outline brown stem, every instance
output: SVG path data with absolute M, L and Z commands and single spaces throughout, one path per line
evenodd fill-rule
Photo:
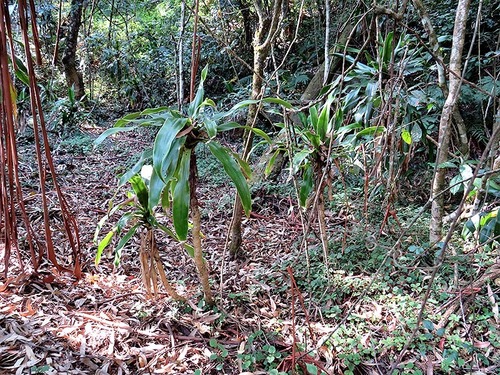
M 205 296 L 205 300 L 208 305 L 214 305 L 215 303 L 210 286 L 208 271 L 205 260 L 204 260 L 202 251 L 201 234 L 201 216 L 199 208 L 199 205 L 196 193 L 197 181 L 197 171 L 196 156 L 193 149 L 190 161 L 190 173 L 189 177 L 190 189 L 190 205 L 192 222 L 193 222 L 192 236 L 194 252 L 194 260 Z

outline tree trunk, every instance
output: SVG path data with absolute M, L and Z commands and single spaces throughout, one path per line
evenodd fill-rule
M 180 24 L 179 31 L 179 38 L 177 46 L 178 52 L 178 109 L 181 110 L 184 99 L 184 88 L 183 65 L 183 46 L 185 15 L 185 0 L 181 0 L 181 4 Z
M 242 241 L 241 227 L 243 216 L 243 209 L 239 195 L 236 195 L 233 210 L 233 216 L 231 229 L 231 234 L 229 246 L 229 250 L 232 258 L 235 258 L 240 250 Z M 262 89 L 265 60 L 269 53 L 269 49 L 260 49 L 256 48 L 254 54 L 254 72 L 253 77 L 251 99 L 254 100 L 260 98 Z M 246 124 L 247 127 L 253 127 L 258 113 L 258 104 L 251 104 L 248 109 Z M 252 147 L 253 136 L 253 132 L 246 130 L 244 139 L 246 140 L 243 152 L 243 159 L 247 159 Z
M 251 99 L 255 100 L 262 98 L 263 78 L 266 58 L 269 56 L 270 47 L 276 37 L 276 31 L 281 21 L 281 17 L 283 0 L 275 0 L 272 12 L 263 8 L 260 1 L 255 1 L 254 5 L 259 18 L 259 26 L 255 33 L 254 42 L 254 55 L 252 88 Z M 243 210 L 239 196 L 237 194 L 233 209 L 233 217 L 231 222 L 229 250 L 232 258 L 235 258 L 240 251 L 242 240 L 241 229 L 243 214 Z M 247 127 L 254 127 L 258 109 L 258 104 L 251 104 L 248 109 L 246 124 Z M 253 136 L 253 132 L 247 130 L 245 133 L 244 148 L 242 158 L 247 160 L 252 146 Z
M 339 65 L 342 61 L 342 57 L 333 54 L 336 52 L 341 52 L 338 46 L 343 46 L 347 44 L 354 27 L 355 26 L 351 23 L 345 25 L 341 34 L 336 42 L 337 46 L 330 49 L 329 56 L 333 56 L 327 64 L 326 63 L 326 59 L 323 63 L 318 69 L 318 70 L 309 83 L 301 97 L 301 101 L 308 101 L 313 100 L 317 97 L 324 85 L 324 80 L 327 75 L 325 71 L 326 65 L 328 66 L 328 77 L 330 76 L 330 72 L 335 70 Z
M 448 160 L 448 155 L 450 140 L 450 134 L 451 122 L 456 105 L 459 97 L 461 82 L 461 68 L 467 16 L 470 0 L 460 0 L 457 6 L 449 68 L 450 72 L 449 77 L 449 87 L 448 94 L 442 112 L 439 128 L 439 137 L 438 139 L 439 147 L 437 151 L 435 173 L 431 190 L 432 205 L 431 210 L 430 235 L 430 243 L 434 244 L 440 241 L 442 237 L 443 215 L 443 207 L 444 203 L 443 194 L 445 187 L 445 178 L 446 168 L 439 167 Z
M 446 85 L 446 79 L 443 64 L 444 60 L 434 27 L 431 22 L 430 17 L 424 5 L 421 0 L 413 0 L 414 5 L 420 15 L 421 21 L 428 35 L 430 46 L 435 56 L 439 61 L 436 62 L 436 66 L 438 74 L 438 84 L 444 96 L 448 97 L 448 88 Z M 455 105 L 453 112 L 453 118 L 457 130 L 459 143 L 458 148 L 463 155 L 468 155 L 469 151 L 468 139 L 466 129 L 465 123 L 458 108 Z
M 62 60 L 67 83 L 68 87 L 74 86 L 75 96 L 77 99 L 81 99 L 85 94 L 83 76 L 76 66 L 76 54 L 79 30 L 82 23 L 82 17 L 84 0 L 72 0 L 70 12 L 68 18 L 68 27 L 66 35 L 66 44 Z

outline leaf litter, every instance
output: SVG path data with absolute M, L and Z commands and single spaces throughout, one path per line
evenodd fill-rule
M 116 176 L 150 140 L 145 133 L 140 139 L 131 134 L 123 134 L 93 152 L 79 154 L 64 150 L 55 156 L 65 193 L 79 223 L 84 254 L 84 278 L 77 281 L 44 264 L 38 277 L 19 275 L 1 281 L 0 290 L 0 374 L 191 374 L 198 370 L 203 374 L 265 374 L 267 369 L 254 362 L 253 372 L 244 366 L 245 353 L 256 353 L 267 346 L 281 354 L 275 360 L 277 370 L 288 371 L 297 366 L 308 372 L 313 367 L 332 373 L 342 373 L 342 361 L 336 355 L 335 349 L 326 343 L 334 330 L 333 321 L 322 315 L 320 306 L 301 301 L 308 298 L 307 291 L 292 288 L 293 283 L 283 265 L 293 263 L 302 232 L 300 225 L 287 200 L 274 200 L 244 221 L 244 259 L 231 260 L 223 250 L 230 213 L 218 209 L 221 196 L 217 189 L 204 189 L 201 198 L 205 255 L 209 262 L 214 291 L 218 293 L 222 285 L 223 295 L 215 309 L 207 309 L 203 304 L 194 266 L 183 249 L 167 239 L 157 239 L 166 273 L 181 294 L 188 297 L 187 303 L 174 302 L 162 290 L 157 299 L 148 299 L 141 278 L 138 244 L 131 242 L 124 251 L 120 268 L 113 269 L 112 254 L 106 254 L 97 270 L 93 263 L 96 248 L 92 241 L 96 223 L 105 214 L 117 183 Z M 361 347 L 368 348 L 384 334 L 397 329 L 400 324 L 394 313 L 374 299 L 356 306 L 352 315 L 371 323 L 373 330 L 359 338 Z M 34 187 L 28 203 L 29 214 L 41 225 L 41 213 L 37 208 L 40 198 Z M 384 374 L 384 362 L 361 363 L 360 373 Z M 349 300 L 327 300 L 326 307 L 338 305 L 340 317 L 336 318 L 336 323 L 354 302 Z M 61 237 L 56 244 L 61 257 L 70 256 L 65 239 Z M 20 150 L 25 157 L 21 172 L 29 176 L 29 151 L 26 146 Z M 291 276 L 304 278 L 307 271 L 299 267 Z M 420 366 L 432 372 L 433 364 L 426 359 Z M 339 217 L 332 214 L 329 218 L 332 225 L 339 225 Z M 477 340 L 476 347 L 489 348 L 489 342 Z M 58 214 L 55 205 L 51 210 L 56 218 Z M 292 296 L 295 296 L 292 313 Z

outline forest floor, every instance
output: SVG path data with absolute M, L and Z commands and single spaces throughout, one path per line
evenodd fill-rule
M 193 262 L 182 248 L 164 238 L 158 238 L 162 259 L 169 278 L 188 302 L 174 302 L 163 293 L 156 298 L 147 298 L 141 279 L 137 239 L 124 250 L 120 267 L 115 270 L 111 253 L 105 256 L 97 268 L 94 264 L 96 248 L 93 238 L 97 223 L 106 213 L 117 184 L 116 176 L 130 166 L 134 156 L 151 142 L 151 134 L 124 133 L 93 151 L 92 141 L 102 129 L 89 129 L 79 135 L 54 141 L 53 152 L 62 187 L 79 223 L 84 270 L 81 281 L 57 272 L 47 263 L 37 277 L 29 279 L 20 273 L 0 285 L 0 374 L 274 374 L 285 373 L 310 374 L 387 374 L 390 366 L 412 333 L 431 271 L 427 269 L 400 270 L 385 255 L 392 242 L 378 237 L 379 229 L 368 230 L 346 212 L 346 206 L 328 209 L 327 217 L 331 240 L 337 250 L 326 273 L 317 237 L 311 235 L 308 241 L 308 258 L 301 249 L 302 227 L 294 202 L 283 189 L 261 189 L 252 215 L 244 221 L 244 257 L 232 261 L 224 250 L 234 192 L 228 181 L 215 176 L 216 168 L 207 161 L 200 171 L 204 245 L 217 305 L 212 308 L 204 305 Z M 486 262 L 472 270 L 477 280 L 488 271 L 490 277 L 480 285 L 465 284 L 466 293 L 450 292 L 448 273 L 442 274 L 424 311 L 424 320 L 397 373 L 419 374 L 448 373 L 500 374 L 500 340 L 498 308 L 494 298 L 499 295 L 500 268 Z M 26 200 L 31 221 L 41 224 L 41 215 L 30 142 L 27 138 L 21 148 L 21 175 L 33 180 L 33 192 Z M 58 221 L 57 201 L 48 195 L 54 220 Z M 69 252 L 62 237 L 55 245 L 61 255 Z M 394 231 L 398 224 L 392 221 L 385 231 Z M 440 327 L 438 321 L 447 315 L 446 326 Z M 123 189 L 115 199 L 125 198 Z

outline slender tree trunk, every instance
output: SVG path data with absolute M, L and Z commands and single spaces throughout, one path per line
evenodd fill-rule
M 242 16 L 243 21 L 243 25 L 245 37 L 245 45 L 250 46 L 252 42 L 252 26 L 250 10 L 249 4 L 245 1 L 240 0 L 236 0 L 236 3 L 239 9 Z
M 444 60 L 435 30 L 433 26 L 429 15 L 422 1 L 420 0 L 413 0 L 413 3 L 419 14 L 423 25 L 428 35 L 430 45 L 434 55 L 439 61 L 436 62 L 436 67 L 438 74 L 438 84 L 444 96 L 448 97 L 448 88 L 446 84 L 446 78 L 443 64 Z M 455 106 L 453 110 L 453 119 L 455 123 L 458 135 L 459 144 L 458 148 L 463 155 L 468 155 L 469 151 L 468 139 L 466 129 L 465 123 L 457 106 Z
M 182 0 L 181 3 L 180 28 L 179 26 L 179 39 L 177 47 L 178 49 L 178 109 L 180 110 L 182 106 L 184 99 L 184 89 L 183 66 L 183 40 L 184 34 L 185 12 L 185 0 Z
M 66 44 L 62 60 L 67 83 L 69 87 L 74 86 L 75 96 L 77 99 L 81 99 L 85 94 L 84 83 L 82 73 L 77 69 L 76 60 L 76 54 L 79 30 L 82 23 L 82 16 L 84 0 L 72 0 L 70 12 L 68 18 L 68 29 L 66 37 Z
M 308 101 L 313 100 L 317 97 L 324 85 L 324 80 L 326 75 L 326 71 L 330 72 L 338 67 L 342 61 L 342 57 L 334 55 L 329 62 L 328 68 L 325 60 L 311 80 L 301 96 L 301 101 Z M 342 31 L 337 40 L 336 45 L 343 46 L 348 43 L 349 39 L 354 27 L 353 23 L 349 23 L 344 26 Z M 328 56 L 333 55 L 334 52 L 339 52 L 338 47 L 334 47 L 329 50 Z
M 327 83 L 329 77 L 331 60 L 330 62 L 330 0 L 325 0 L 325 34 L 324 51 L 325 59 L 324 63 L 323 86 Z
M 263 9 L 260 1 L 255 1 L 254 5 L 259 18 L 259 25 L 256 31 L 253 44 L 254 50 L 253 74 L 251 98 L 254 100 L 262 98 L 263 80 L 266 59 L 269 55 L 271 45 L 274 41 L 276 37 L 276 32 L 281 22 L 283 0 L 275 0 L 272 13 L 268 10 Z M 231 224 L 229 250 L 232 257 L 236 257 L 241 248 L 242 238 L 241 230 L 243 214 L 243 210 L 239 196 L 237 194 L 233 209 L 233 216 Z M 258 111 L 258 104 L 253 104 L 249 106 L 247 115 L 246 126 L 252 128 L 255 124 L 256 118 Z M 247 160 L 252 146 L 253 136 L 253 132 L 247 130 L 245 133 L 244 142 L 243 159 Z
M 242 238 L 241 230 L 243 214 L 243 209 L 239 195 L 236 195 L 233 210 L 233 216 L 229 248 L 232 258 L 236 257 L 241 248 Z M 261 90 L 262 90 L 265 59 L 268 57 L 269 50 L 256 49 L 254 56 L 254 70 L 251 99 L 255 100 L 261 97 Z M 258 113 L 258 108 L 257 104 L 251 104 L 248 109 L 246 124 L 247 127 L 253 127 L 256 118 Z M 243 158 L 247 159 L 251 149 L 253 139 L 251 131 L 245 131 L 245 137 L 246 141 L 244 147 L 243 154 Z
M 433 180 L 431 194 L 432 200 L 430 230 L 430 243 L 434 244 L 440 241 L 442 237 L 443 215 L 443 207 L 444 203 L 443 194 L 445 187 L 445 178 L 446 168 L 439 167 L 448 160 L 448 153 L 450 141 L 450 134 L 451 122 L 457 101 L 459 97 L 461 82 L 461 75 L 462 55 L 465 38 L 467 16 L 470 0 L 460 0 L 457 6 L 449 68 L 450 72 L 449 77 L 449 87 L 448 94 L 442 112 L 439 128 L 439 146 L 436 158 L 435 176 Z

